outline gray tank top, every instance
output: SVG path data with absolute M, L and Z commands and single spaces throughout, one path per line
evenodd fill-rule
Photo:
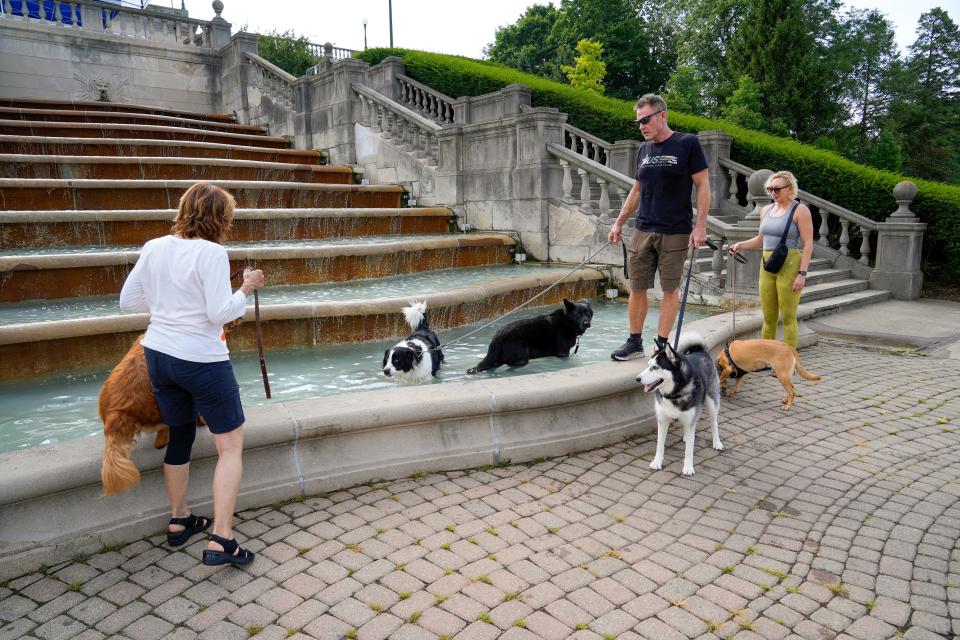
M 772 210 L 772 205 L 765 215 L 760 225 L 759 230 L 763 238 L 763 250 L 773 250 L 780 242 L 788 216 L 786 211 L 781 216 L 774 217 L 770 215 L 769 210 Z M 794 212 L 794 217 L 786 238 L 786 246 L 789 248 L 795 248 L 799 249 L 801 245 L 799 231 L 796 222 L 796 212 Z

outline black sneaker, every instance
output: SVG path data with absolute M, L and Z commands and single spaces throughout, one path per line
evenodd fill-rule
M 625 343 L 611 354 L 611 359 L 619 361 L 626 361 L 642 357 L 644 354 L 642 343 L 642 339 L 635 340 L 629 337 Z

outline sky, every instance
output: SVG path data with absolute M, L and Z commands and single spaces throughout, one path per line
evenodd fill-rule
M 274 0 L 267 2 L 248 0 L 222 0 L 225 6 L 222 16 L 232 24 L 235 32 L 243 25 L 256 32 L 293 30 L 319 45 L 328 41 L 339 47 L 362 49 L 364 45 L 363 19 L 367 19 L 367 43 L 369 47 L 389 45 L 388 0 Z M 515 23 L 529 5 L 546 4 L 546 0 L 393 0 L 393 46 L 421 49 L 481 58 L 485 46 L 492 42 L 497 28 Z M 845 5 L 858 8 L 878 8 L 894 23 L 897 41 L 902 54 L 914 40 L 916 25 L 921 14 L 937 6 L 947 10 L 954 22 L 960 22 L 960 0 L 846 0 Z M 209 0 L 185 0 L 191 18 L 210 19 L 214 14 Z M 180 0 L 155 0 L 152 5 L 180 4 Z M 552 0 L 556 7 L 560 0 Z

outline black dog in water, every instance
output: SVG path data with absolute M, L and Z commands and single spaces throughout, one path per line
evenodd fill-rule
M 478 365 L 467 372 L 471 374 L 493 369 L 503 365 L 518 367 L 528 364 L 529 360 L 549 356 L 568 357 L 570 350 L 576 343 L 578 339 L 591 325 L 593 310 L 588 302 L 573 303 L 564 298 L 562 307 L 549 314 L 515 321 L 499 329 L 492 339 L 486 355 Z

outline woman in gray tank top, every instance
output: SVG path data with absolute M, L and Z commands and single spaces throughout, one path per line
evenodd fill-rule
M 813 228 L 811 214 L 806 204 L 797 203 L 786 238 L 788 257 L 778 273 L 771 273 L 763 269 L 762 263 L 767 260 L 780 241 L 799 190 L 795 177 L 788 171 L 780 171 L 769 177 L 765 185 L 774 202 L 761 211 L 761 222 L 758 235 L 750 239 L 730 245 L 729 250 L 732 254 L 745 249 L 763 249 L 763 257 L 760 271 L 759 292 L 764 320 L 761 337 L 767 339 L 776 339 L 778 318 L 783 320 L 783 341 L 796 348 L 798 336 L 797 310 L 802 291 L 806 283 L 807 271 L 813 252 Z

